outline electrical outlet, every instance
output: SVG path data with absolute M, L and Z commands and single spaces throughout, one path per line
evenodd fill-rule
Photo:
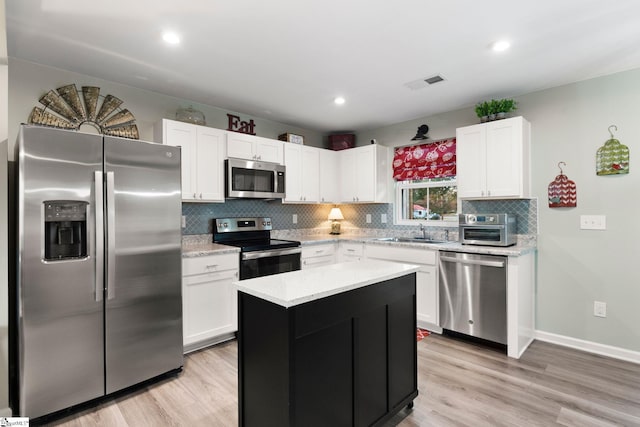
M 293 214 L 292 217 L 292 222 L 293 224 L 297 224 L 298 220 L 298 218 L 297 214 Z
M 182 228 L 186 228 L 186 217 L 187 216 L 183 215 L 181 217 L 181 226 Z
M 387 223 L 387 214 L 381 214 L 381 223 Z
M 606 230 L 606 215 L 580 215 L 580 229 L 591 230 Z
M 371 214 L 366 214 L 366 223 L 370 224 L 372 221 L 372 219 Z
M 594 301 L 594 316 L 606 318 L 606 302 L 596 301 Z

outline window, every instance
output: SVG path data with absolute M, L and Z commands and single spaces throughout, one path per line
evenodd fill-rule
M 457 221 L 458 204 L 457 195 L 457 185 L 455 177 L 441 178 L 396 182 L 396 224 L 412 225 L 419 221 L 430 221 L 443 223 L 450 221 Z
M 458 204 L 457 197 L 456 170 L 456 138 L 449 138 L 410 146 L 398 147 L 394 150 L 393 171 L 393 178 L 396 182 L 395 224 L 409 225 L 416 224 L 417 220 L 439 222 L 448 225 L 457 220 Z

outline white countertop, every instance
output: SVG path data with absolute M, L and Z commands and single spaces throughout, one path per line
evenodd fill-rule
M 400 277 L 418 271 L 419 267 L 415 265 L 375 260 L 364 260 L 362 261 L 341 263 L 240 281 L 234 283 L 239 291 L 261 298 L 287 308 L 376 283 Z

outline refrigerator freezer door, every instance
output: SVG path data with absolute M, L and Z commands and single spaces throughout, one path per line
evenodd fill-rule
M 14 410 L 19 410 L 20 415 L 35 418 L 100 396 L 104 394 L 103 353 L 103 309 L 101 280 L 95 280 L 104 273 L 96 270 L 101 249 L 96 250 L 96 209 L 102 209 L 102 200 L 95 201 L 97 176 L 100 180 L 102 169 L 102 136 L 23 125 L 20 131 L 17 147 L 18 187 L 18 249 L 19 265 L 17 275 L 18 331 L 18 403 L 14 402 Z M 86 256 L 57 260 L 45 260 L 45 216 L 56 216 L 56 206 L 60 211 L 71 205 L 86 210 Z M 77 244 L 78 235 L 69 233 L 68 223 L 60 221 L 58 234 L 53 234 L 56 245 Z M 45 203 L 53 200 L 66 202 Z
M 181 240 L 181 211 L 180 150 L 176 147 L 109 137 L 105 137 L 106 209 L 106 247 L 113 252 L 106 254 L 107 292 L 105 318 L 106 366 L 106 392 L 110 393 L 178 368 L 182 367 Z

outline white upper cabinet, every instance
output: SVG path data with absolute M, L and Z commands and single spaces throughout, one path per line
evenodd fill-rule
M 340 200 L 339 190 L 341 181 L 339 178 L 339 152 L 331 150 L 320 149 L 319 166 L 319 203 L 338 203 Z
M 286 197 L 282 202 L 295 203 L 314 203 L 319 201 L 320 159 L 320 153 L 321 149 L 290 143 L 284 144 L 284 157 L 286 169 L 285 182 Z
M 385 203 L 389 201 L 388 184 L 392 174 L 389 158 L 388 147 L 375 144 L 340 151 L 340 171 L 341 201 L 345 203 L 370 203 L 374 202 Z
M 182 197 L 183 201 L 198 202 L 224 202 L 224 167 L 226 131 L 172 120 L 164 119 L 156 125 L 154 130 L 156 134 L 155 139 L 167 145 L 181 147 L 181 165 Z
M 262 161 L 283 164 L 284 159 L 283 148 L 284 143 L 281 141 L 235 132 L 228 132 L 227 137 L 227 153 L 228 157 Z
M 458 128 L 456 132 L 457 144 L 457 174 L 458 196 L 462 198 L 524 198 L 530 196 L 530 124 L 522 117 L 515 117 L 510 119 L 498 120 L 487 123 Z

